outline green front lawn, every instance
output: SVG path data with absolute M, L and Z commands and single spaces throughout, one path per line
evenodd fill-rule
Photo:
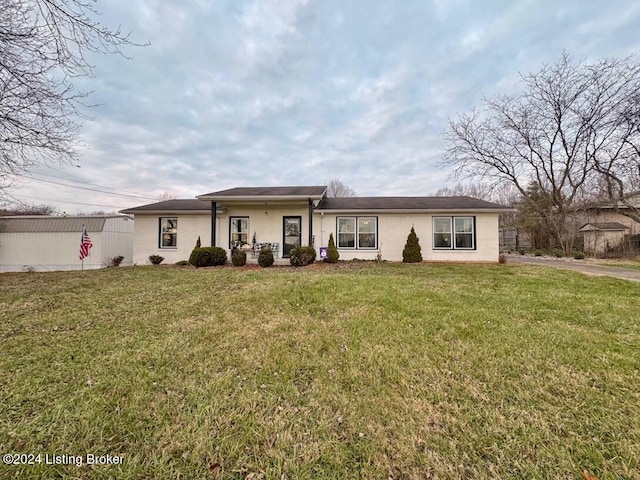
M 1 453 L 40 453 L 42 464 L 0 466 L 0 478 L 55 478 L 366 479 L 579 478 L 584 468 L 601 479 L 640 479 L 640 284 L 572 272 L 515 265 L 378 265 L 368 264 L 317 265 L 303 269 L 216 268 L 200 270 L 159 267 L 114 268 L 100 271 L 0 275 L 0 419 Z M 122 455 L 123 465 L 44 465 L 45 455 L 86 455 Z

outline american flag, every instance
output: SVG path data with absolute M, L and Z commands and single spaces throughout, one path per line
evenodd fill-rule
M 83 224 L 83 229 L 79 253 L 79 259 L 82 260 L 89 256 L 89 252 L 93 245 L 91 240 L 88 234 L 85 226 Z

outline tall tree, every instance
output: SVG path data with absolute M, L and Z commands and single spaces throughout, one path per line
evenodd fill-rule
M 327 197 L 352 197 L 357 196 L 356 192 L 352 189 L 337 179 L 332 179 L 328 184 L 326 194 Z
M 120 54 L 125 45 L 134 45 L 128 34 L 108 28 L 95 19 L 100 13 L 94 8 L 95 0 L 0 0 L 0 193 L 10 182 L 10 175 L 27 171 L 36 165 L 52 162 L 69 162 L 77 160 L 79 122 L 83 119 L 83 107 L 88 93 L 76 89 L 71 81 L 75 78 L 92 75 L 92 68 L 87 56 L 92 53 Z
M 566 252 L 572 247 L 573 235 L 566 221 L 572 205 L 599 182 L 607 185 L 608 199 L 618 202 L 624 202 L 640 171 L 640 66 L 631 59 L 605 59 L 592 64 L 576 62 L 566 52 L 556 63 L 543 66 L 539 72 L 522 75 L 523 92 L 516 95 L 485 98 L 482 108 L 450 122 L 446 135 L 447 145 L 443 164 L 454 168 L 455 174 L 461 178 L 480 178 L 488 182 L 509 182 L 526 198 L 532 185 L 541 190 L 551 204 L 554 215 L 555 240 Z M 628 209 L 625 214 L 634 215 L 638 213 Z

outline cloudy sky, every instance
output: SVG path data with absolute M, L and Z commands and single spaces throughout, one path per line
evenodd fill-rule
M 483 96 L 518 90 L 519 73 L 539 70 L 545 62 L 555 62 L 565 50 L 576 58 L 588 61 L 640 53 L 640 0 L 211 0 L 99 0 L 104 24 L 132 31 L 134 39 L 150 46 L 126 49 L 131 60 L 116 56 L 94 56 L 96 78 L 84 81 L 81 86 L 93 91 L 93 120 L 84 124 L 80 167 L 55 165 L 32 172 L 43 181 L 21 179 L 11 194 L 29 203 L 47 203 L 67 212 L 112 211 L 152 202 L 165 192 L 179 199 L 236 186 L 285 185 L 318 185 L 336 177 L 362 195 L 425 195 L 455 183 L 438 165 L 444 145 L 442 135 L 449 119 L 479 106 Z M 65 185 L 136 195 L 128 197 L 70 187 Z

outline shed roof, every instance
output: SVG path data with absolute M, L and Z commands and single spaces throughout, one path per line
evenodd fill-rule
M 438 196 L 434 197 L 355 197 L 325 198 L 320 201 L 316 209 L 320 211 L 327 210 L 426 210 L 439 211 L 450 210 L 460 211 L 464 210 L 507 211 L 512 209 L 505 206 L 466 196 Z
M 582 226 L 579 230 L 580 232 L 593 231 L 624 231 L 628 229 L 627 226 L 618 222 L 605 222 L 601 223 L 588 223 Z
M 112 218 L 131 218 L 121 215 L 112 215 L 110 216 L 79 216 L 75 217 L 53 216 L 16 216 L 0 217 L 0 232 L 5 233 L 40 233 L 63 232 L 82 232 L 83 225 L 86 226 L 88 232 L 102 232 L 107 219 Z

